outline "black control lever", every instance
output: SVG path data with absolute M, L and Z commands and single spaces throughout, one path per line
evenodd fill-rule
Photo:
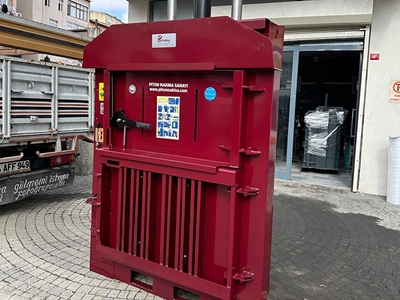
M 132 120 L 127 119 L 122 109 L 119 109 L 113 116 L 111 120 L 111 124 L 115 126 L 116 128 L 120 130 L 124 130 L 123 141 L 123 146 L 127 145 L 126 144 L 126 128 L 129 127 L 135 127 L 143 129 L 151 129 L 152 125 L 150 124 L 139 122 Z
M 145 129 L 151 129 L 152 125 L 150 124 L 139 122 L 132 120 L 127 119 L 122 109 L 119 109 L 113 116 L 111 120 L 111 124 L 115 126 L 117 129 L 121 130 L 125 128 L 126 127 L 135 127 Z

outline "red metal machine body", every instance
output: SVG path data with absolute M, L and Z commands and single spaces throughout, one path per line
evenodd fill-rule
M 90 267 L 92 271 L 139 287 L 167 299 L 179 299 L 179 291 L 194 293 L 202 300 L 221 299 L 266 299 L 269 285 L 276 131 L 280 72 L 283 42 L 283 28 L 264 19 L 238 22 L 226 17 L 199 19 L 118 25 L 108 29 L 86 47 L 84 53 L 84 67 L 96 68 L 96 96 L 95 119 L 97 126 L 95 156 L 94 160 Z M 140 280 L 138 274 L 153 279 L 145 283 Z

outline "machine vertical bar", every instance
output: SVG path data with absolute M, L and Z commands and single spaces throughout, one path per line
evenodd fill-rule
M 194 17 L 197 18 L 201 18 L 210 17 L 211 15 L 211 0 L 195 0 L 194 3 Z
M 176 215 L 176 221 L 175 240 L 175 249 L 174 254 L 175 252 L 174 268 L 178 270 L 179 266 L 179 248 L 180 238 L 179 240 L 180 232 L 180 224 L 181 214 L 180 216 L 181 206 L 182 182 L 182 178 L 178 178 L 177 198 Z
M 177 11 L 177 0 L 168 0 L 167 3 L 167 20 L 174 20 L 176 19 Z
M 130 203 L 129 208 L 129 229 L 128 236 L 129 234 L 128 247 L 128 253 L 132 255 L 133 247 L 133 238 L 134 232 L 136 228 L 134 226 L 134 222 L 135 202 L 135 196 L 134 198 L 135 192 L 135 171 L 134 169 L 130 169 L 130 175 L 131 173 L 130 182 L 130 188 L 129 199 Z
M 197 198 L 196 219 L 196 228 L 195 249 L 195 257 L 194 272 L 194 276 L 198 276 L 199 253 L 200 245 L 199 246 L 200 240 L 200 233 L 201 213 L 201 202 L 202 192 L 201 194 L 202 186 L 202 182 L 198 180 L 197 193 Z
M 159 245 L 160 253 L 159 262 L 164 265 L 166 263 L 164 262 L 165 256 L 165 244 L 165 234 L 166 234 L 165 230 L 166 226 L 165 225 L 166 208 L 167 202 L 166 204 L 167 194 L 167 175 L 163 174 L 162 177 L 162 181 L 161 186 L 162 184 L 161 193 L 161 201 L 160 222 L 160 247 Z
M 189 243 L 188 264 L 188 273 L 192 275 L 193 273 L 193 255 L 194 229 L 195 215 L 196 195 L 196 182 L 195 180 L 191 180 L 191 184 L 190 205 L 190 214 L 189 235 Z
M 183 266 L 184 250 L 185 226 L 185 222 L 186 198 L 186 194 L 187 182 L 185 177 L 182 181 L 182 196 L 181 215 L 181 225 L 180 240 L 180 244 L 179 263 L 179 268 L 182 272 L 183 270 Z
M 125 229 L 127 210 L 127 190 L 128 186 L 127 182 L 128 178 L 127 177 L 127 172 L 128 174 L 127 168 L 123 168 L 123 172 L 122 191 L 122 199 L 121 197 L 122 205 L 121 225 L 121 251 L 125 251 L 126 238 L 126 234 Z
M 146 212 L 146 228 L 145 241 L 146 239 L 145 246 L 145 258 L 148 259 L 149 257 L 149 251 L 150 231 L 150 226 L 151 206 L 151 181 L 152 173 L 150 172 L 146 172 L 147 174 L 147 194 L 146 199 L 147 197 Z
M 122 204 L 122 190 L 124 178 L 123 177 L 123 169 L 125 168 L 120 168 L 118 171 L 118 179 L 119 185 L 117 201 L 117 207 L 116 218 L 117 222 L 116 231 L 116 249 L 121 250 L 121 230 L 122 222 L 121 224 Z
M 237 188 L 238 187 L 235 186 L 231 187 L 230 200 L 229 221 L 229 226 L 228 247 L 228 257 L 227 278 L 227 286 L 231 286 L 232 288 L 233 272 L 233 267 L 234 269 L 233 262 L 234 247 L 235 229 L 235 222 L 237 221 L 235 217 L 236 207 Z
M 139 215 L 139 204 L 140 198 L 139 200 L 140 178 L 140 172 L 139 170 L 135 170 L 135 207 L 134 234 L 133 247 L 133 251 L 135 256 L 138 256 L 138 236 L 139 226 L 138 228 L 139 223 L 138 219 Z
M 168 192 L 167 215 L 167 220 L 166 239 L 166 245 L 165 249 L 166 253 L 165 258 L 165 265 L 168 266 L 169 266 L 169 255 L 170 241 L 171 221 L 171 210 L 172 190 L 172 176 L 168 176 Z
M 141 209 L 142 207 L 141 216 L 141 226 L 140 245 L 140 258 L 144 258 L 145 235 L 145 228 L 146 222 L 145 224 L 146 218 L 146 193 L 147 177 L 147 173 L 146 171 L 142 171 L 142 180 L 143 178 L 142 185 L 142 190 Z
M 231 15 L 234 20 L 241 20 L 242 18 L 242 0 L 232 0 L 232 6 Z
M 230 160 L 230 164 L 235 167 L 239 167 L 241 158 L 239 150 L 241 149 L 242 137 L 242 131 L 244 119 L 243 116 L 243 90 L 244 80 L 245 74 L 243 70 L 234 71 L 233 82 L 234 90 L 233 88 L 232 104 L 235 108 L 232 113 L 231 126 L 231 131 Z

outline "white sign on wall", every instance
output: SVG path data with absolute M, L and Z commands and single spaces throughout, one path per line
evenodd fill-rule
M 400 103 L 400 80 L 393 80 L 391 81 L 390 90 L 390 97 L 389 102 Z

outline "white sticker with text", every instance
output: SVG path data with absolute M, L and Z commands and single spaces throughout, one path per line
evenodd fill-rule
M 153 34 L 152 37 L 152 48 L 172 48 L 176 47 L 176 33 L 165 33 L 163 34 Z

